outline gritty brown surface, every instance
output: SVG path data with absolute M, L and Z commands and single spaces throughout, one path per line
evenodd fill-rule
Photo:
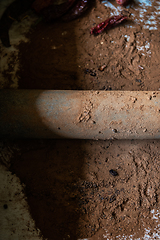
M 159 209 L 160 194 L 159 185 L 160 181 L 159 148 L 159 141 L 91 141 L 59 140 L 33 141 L 16 142 L 20 150 L 15 156 L 10 168 L 20 179 L 26 185 L 25 189 L 31 214 L 43 236 L 49 240 L 76 239 L 81 238 L 102 239 L 108 231 L 108 239 L 115 239 L 117 235 L 121 240 L 123 235 L 133 235 L 132 239 L 144 237 L 145 228 L 151 228 L 150 237 L 159 223 L 152 219 L 153 215 L 149 212 L 153 209 Z M 92 9 L 90 13 L 82 18 L 69 23 L 56 22 L 48 25 L 41 21 L 29 34 L 30 43 L 21 43 L 19 47 L 20 51 L 19 57 L 20 63 L 19 80 L 19 88 L 40 89 L 75 89 L 132 90 L 158 90 L 160 86 L 159 78 L 160 68 L 159 29 L 155 31 L 144 30 L 141 24 L 132 29 L 127 28 L 127 24 L 135 26 L 135 22 L 131 20 L 98 36 L 91 36 L 89 31 L 94 22 L 100 23 L 99 15 L 103 20 L 110 16 L 110 11 L 97 1 L 97 7 Z M 151 43 L 152 56 L 144 55 L 137 51 L 136 44 L 137 40 L 143 44 L 147 41 Z M 118 172 L 118 176 L 114 176 L 109 173 L 110 168 Z M 122 35 L 131 35 L 129 43 Z M 129 12 L 136 14 L 133 8 Z M 105 65 L 103 71 L 100 70 Z
M 17 146 L 22 150 L 17 155 L 12 162 L 11 169 L 20 179 L 26 186 L 26 193 L 31 213 L 33 218 L 36 222 L 36 226 L 40 229 L 44 237 L 51 239 L 72 239 L 85 238 L 93 236 L 93 239 L 103 239 L 103 234 L 106 235 L 105 230 L 108 232 L 108 239 L 114 239 L 118 234 L 120 240 L 123 234 L 127 236 L 131 234 L 134 235 L 133 240 L 137 237 L 142 238 L 144 235 L 144 228 L 151 228 L 151 236 L 155 229 L 157 222 L 151 218 L 153 215 L 149 212 L 153 209 L 159 209 L 159 201 L 160 191 L 159 187 L 160 179 L 159 146 L 159 141 L 97 141 L 63 140 L 29 141 L 17 142 Z M 118 172 L 118 176 L 114 176 L 108 172 L 112 169 Z
M 26 43 L 21 43 L 19 47 L 20 51 L 20 74 L 19 88 L 26 88 L 61 89 L 79 89 L 125 90 L 158 90 L 160 86 L 159 78 L 160 70 L 159 64 L 160 60 L 159 37 L 159 30 L 155 31 L 150 31 L 147 29 L 143 29 L 143 24 L 136 24 L 132 19 L 132 14 L 126 22 L 97 36 L 90 35 L 90 29 L 101 21 L 110 16 L 110 11 L 101 4 L 97 3 L 97 7 L 92 9 L 91 12 L 82 18 L 68 23 L 58 22 L 48 25 L 43 22 L 39 23 L 31 32 L 29 35 L 30 42 Z M 150 43 L 152 55 L 147 54 L 143 55 L 141 51 L 138 51 L 138 42 L 140 46 L 145 45 L 146 41 Z M 131 13 L 137 14 L 132 8 L 128 10 L 127 16 Z M 130 40 L 128 42 L 124 35 L 130 35 Z M 98 70 L 104 65 L 106 65 L 103 71 Z M 127 28 L 131 26 L 136 28 Z M 102 18 L 97 18 L 98 15 Z

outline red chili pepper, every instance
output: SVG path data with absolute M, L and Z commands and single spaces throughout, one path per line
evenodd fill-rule
M 109 29 L 117 25 L 126 19 L 127 19 L 127 16 L 119 15 L 118 16 L 114 16 L 109 18 L 103 22 L 100 23 L 96 26 L 92 28 L 91 27 L 90 33 L 93 34 L 97 34 L 102 33 L 105 29 Z
M 78 17 L 86 11 L 91 4 L 91 0 L 67 0 L 64 2 L 60 4 L 54 4 L 55 0 L 35 0 L 32 6 L 36 11 L 36 12 L 41 13 L 44 17 L 46 21 L 49 21 L 58 18 L 62 17 L 63 20 L 72 20 Z
M 126 6 L 128 4 L 129 0 L 116 0 L 117 4 L 124 6 Z
M 78 17 L 82 14 L 88 9 L 89 5 L 89 0 L 78 0 L 74 7 L 72 8 L 71 8 L 63 18 L 63 20 L 72 20 Z
M 34 4 L 32 6 L 37 12 L 42 14 L 46 21 L 50 21 L 54 19 L 62 17 L 69 9 L 73 7 L 76 2 L 76 0 L 68 0 L 63 3 L 58 5 L 52 3 L 56 1 L 54 0 L 35 0 Z

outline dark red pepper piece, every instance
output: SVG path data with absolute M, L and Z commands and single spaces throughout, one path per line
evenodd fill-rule
M 126 6 L 129 2 L 129 0 L 116 0 L 117 4 L 118 4 L 122 6 Z
M 126 19 L 127 19 L 127 16 L 119 15 L 115 16 L 109 18 L 103 22 L 100 23 L 96 26 L 92 28 L 91 29 L 90 33 L 93 34 L 97 34 L 102 33 L 105 29 L 109 29 L 117 25 Z
M 88 8 L 91 4 L 91 0 L 68 0 L 61 4 L 54 4 L 55 0 L 35 0 L 32 6 L 36 11 L 37 13 L 41 13 L 47 22 L 48 21 L 62 17 L 63 20 L 68 20 L 66 21 L 72 20 L 78 17 L 84 13 Z
M 67 10 L 68 12 L 71 7 L 72 9 L 72 7 L 76 1 L 77 0 L 68 0 L 68 1 L 63 3 L 59 5 L 55 5 L 55 4 L 50 5 L 47 7 L 43 8 L 40 12 L 45 19 L 46 21 L 50 21 L 54 19 L 60 18 L 61 17 L 65 14 L 66 14 Z
M 63 18 L 63 20 L 72 20 L 80 16 L 81 15 L 88 9 L 89 5 L 89 0 L 78 0 L 74 7 L 72 8 L 71 8 Z

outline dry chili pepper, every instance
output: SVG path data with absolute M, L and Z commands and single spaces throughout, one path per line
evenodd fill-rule
M 58 18 L 62 17 L 63 20 L 68 20 L 66 21 L 72 20 L 80 16 L 84 12 L 88 9 L 89 5 L 91 2 L 91 0 L 68 0 L 60 4 L 54 4 L 55 0 L 35 0 L 32 6 L 36 11 L 37 12 L 42 14 L 46 21 L 49 21 Z
M 46 21 L 50 21 L 54 19 L 59 18 L 61 17 L 69 11 L 72 7 L 76 1 L 77 0 L 69 0 L 63 3 L 58 5 L 54 4 L 48 6 L 42 9 L 41 10 L 40 12 L 45 19 Z
M 42 0 L 35 0 L 32 5 L 32 8 L 38 13 L 43 9 L 51 5 L 52 4 L 52 0 L 44 0 L 46 1 Z
M 72 7 L 64 17 L 63 19 L 69 21 L 67 20 L 72 20 L 80 16 L 81 15 L 88 9 L 89 5 L 89 0 L 78 0 L 74 7 L 73 8 Z
M 129 2 L 129 0 L 116 0 L 117 4 L 124 6 L 126 6 Z
M 105 29 L 109 29 L 117 25 L 126 19 L 127 19 L 127 16 L 119 15 L 115 16 L 109 18 L 103 22 L 100 23 L 96 26 L 92 28 L 91 27 L 90 33 L 93 34 L 97 34 L 102 33 Z

